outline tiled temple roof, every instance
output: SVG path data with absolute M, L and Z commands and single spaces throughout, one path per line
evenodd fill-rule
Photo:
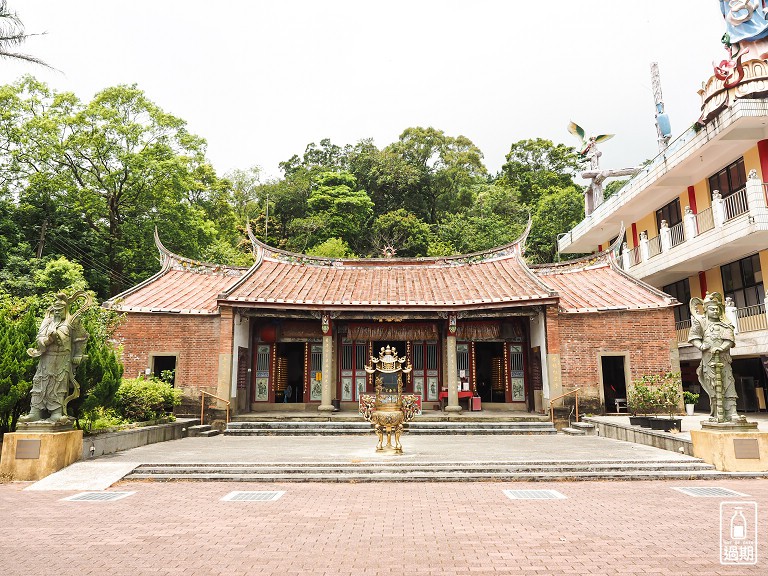
M 161 270 L 153 276 L 105 302 L 105 306 L 124 312 L 159 312 L 201 314 L 218 314 L 218 297 L 226 288 L 230 286 L 246 272 L 248 268 L 231 267 L 205 263 L 185 258 L 172 253 L 164 247 L 155 230 L 155 241 L 161 256 Z
M 600 253 L 558 264 L 550 264 L 532 267 L 535 274 L 546 284 L 559 293 L 559 311 L 567 313 L 578 313 L 614 310 L 633 310 L 674 306 L 679 303 L 673 297 L 629 275 L 615 264 L 615 253 L 612 247 Z
M 522 249 L 529 227 L 521 238 L 511 244 L 484 252 L 460 256 L 434 258 L 346 259 L 317 258 L 288 252 L 267 246 L 251 236 L 257 261 L 249 269 L 208 264 L 187 259 L 169 252 L 155 235 L 162 262 L 162 270 L 138 285 L 107 301 L 105 305 L 125 312 L 163 312 L 217 314 L 220 302 L 242 307 L 292 309 L 391 311 L 430 311 L 495 309 L 557 303 L 563 312 L 585 312 L 614 309 L 634 309 L 671 306 L 677 303 L 671 297 L 631 277 L 613 264 L 611 251 L 561 264 L 529 268 L 522 259 Z
M 557 295 L 537 278 L 522 261 L 522 243 L 529 232 L 529 228 L 516 242 L 489 251 L 460 256 L 432 258 L 344 259 L 316 258 L 272 248 L 260 242 L 251 234 L 257 260 L 253 267 L 222 296 L 221 302 L 279 308 L 366 309 L 407 310 L 497 308 L 555 301 Z

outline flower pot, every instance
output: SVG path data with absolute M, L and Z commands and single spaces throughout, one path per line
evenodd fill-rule
M 679 432 L 681 429 L 681 418 L 654 417 L 650 419 L 651 429 L 656 430 L 668 432 L 673 428 L 677 429 Z
M 630 424 L 648 428 L 650 425 L 648 416 L 630 416 Z
M 687 404 L 685 405 L 686 413 L 689 417 L 694 415 L 695 404 Z

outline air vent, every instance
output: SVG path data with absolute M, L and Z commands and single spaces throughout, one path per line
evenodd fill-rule
M 566 499 L 567 497 L 561 493 L 555 490 L 515 490 L 509 489 L 503 491 L 507 497 L 513 500 L 533 500 L 556 499 Z
M 283 491 L 234 491 L 221 498 L 221 501 L 244 502 L 258 501 L 262 502 L 278 500 L 285 492 Z
M 681 492 L 687 495 L 695 497 L 730 497 L 734 496 L 739 497 L 749 497 L 749 495 L 737 492 L 730 489 L 719 487 L 677 487 L 673 489 Z
M 84 492 L 62 499 L 64 501 L 87 502 L 103 502 L 120 500 L 136 493 L 134 492 Z

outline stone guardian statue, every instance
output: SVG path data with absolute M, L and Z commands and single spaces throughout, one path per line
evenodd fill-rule
M 692 319 L 688 342 L 702 351 L 702 359 L 697 371 L 699 382 L 710 398 L 711 411 L 709 421 L 721 423 L 727 422 L 738 423 L 745 421 L 744 417 L 737 414 L 736 407 L 737 395 L 731 362 L 730 350 L 735 344 L 734 326 L 727 321 L 722 295 L 717 292 L 706 294 L 705 299 L 691 298 L 690 305 Z
M 34 346 L 27 350 L 28 356 L 40 358 L 33 380 L 30 412 L 19 419 L 21 425 L 32 423 L 65 426 L 70 423 L 66 410 L 68 402 L 79 397 L 79 385 L 74 375 L 77 367 L 86 356 L 84 350 L 88 335 L 80 321 L 80 315 L 93 304 L 90 295 L 80 290 L 68 298 L 63 292 L 57 294 L 53 305 L 48 309 L 39 329 Z M 72 304 L 79 299 L 85 300 L 75 313 L 71 312 Z

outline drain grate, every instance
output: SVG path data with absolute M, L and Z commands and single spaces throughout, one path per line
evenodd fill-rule
M 89 502 L 99 502 L 114 501 L 122 499 L 134 494 L 136 492 L 85 492 L 61 499 L 64 501 Z
M 503 491 L 507 497 L 513 500 L 533 500 L 556 499 L 566 499 L 567 497 L 561 493 L 555 490 L 523 490 L 505 489 Z
M 251 501 L 274 501 L 279 499 L 286 491 L 234 491 L 221 498 L 221 501 L 234 501 L 238 502 Z
M 737 492 L 730 489 L 719 487 L 675 487 L 673 489 L 693 497 L 729 497 L 733 496 L 740 497 L 749 497 L 749 495 Z

